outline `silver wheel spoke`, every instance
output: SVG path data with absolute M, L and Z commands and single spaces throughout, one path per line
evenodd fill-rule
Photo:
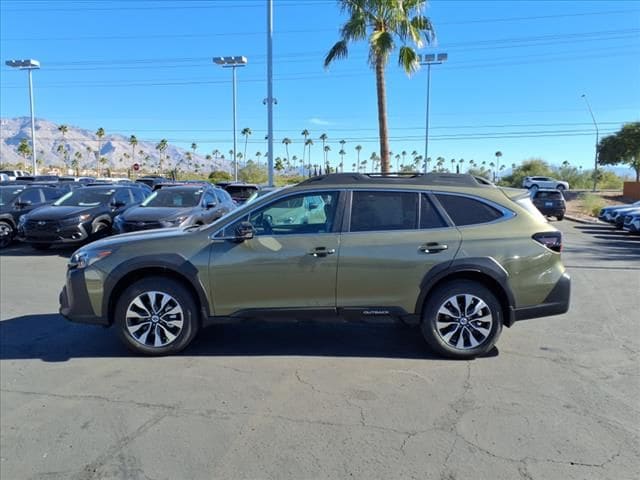
M 179 312 L 180 312 L 181 314 L 182 310 L 178 304 L 177 306 L 166 312 L 162 314 L 162 318 L 163 318 L 168 315 L 173 315 Z
M 183 322 L 182 320 L 163 320 L 166 325 L 171 327 L 182 328 Z
M 438 309 L 438 314 L 441 314 L 446 315 L 453 318 L 457 318 L 461 317 L 459 312 L 454 312 L 450 309 L 448 308 L 446 304 L 442 306 L 441 306 L 439 310 Z
M 485 338 L 489 335 L 490 331 L 490 329 L 485 328 L 473 325 L 470 324 L 471 328 L 476 331 L 478 332 Z
M 159 334 L 160 330 L 160 326 L 157 324 L 155 325 L 154 334 L 154 345 L 155 347 L 159 347 L 162 346 L 162 340 Z
M 162 331 L 165 335 L 169 343 L 176 339 L 176 335 L 173 334 L 167 329 L 163 326 L 159 324 L 158 324 L 157 328 L 161 329 Z
M 468 336 L 471 348 L 473 348 L 477 347 L 480 343 L 481 342 L 477 341 L 470 330 L 468 330 Z
M 474 316 L 479 314 L 483 309 L 487 307 L 486 303 L 478 298 L 478 301 L 475 306 L 473 310 L 469 313 L 468 314 L 469 317 L 474 317 Z
M 151 321 L 145 321 L 147 322 L 142 322 L 136 325 L 135 325 L 128 327 L 131 334 L 134 334 L 139 331 L 142 327 L 147 326 L 151 324 Z
M 459 325 L 456 325 L 456 328 L 445 334 L 442 338 L 447 342 L 449 342 L 451 338 L 454 334 L 460 330 L 460 329 Z

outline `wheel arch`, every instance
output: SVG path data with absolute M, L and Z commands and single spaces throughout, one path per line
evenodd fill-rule
M 205 291 L 197 276 L 197 270 L 195 266 L 176 254 L 175 258 L 165 259 L 161 262 L 141 257 L 141 260 L 132 265 L 115 269 L 104 282 L 104 293 L 102 303 L 102 310 L 108 320 L 109 325 L 113 324 L 116 305 L 117 301 L 126 288 L 140 279 L 148 277 L 163 277 L 177 281 L 186 288 L 192 295 L 198 311 L 200 325 L 209 315 L 209 305 Z
M 492 257 L 468 258 L 434 266 L 425 276 L 420 285 L 420 293 L 415 308 L 416 315 L 421 319 L 430 292 L 451 281 L 458 280 L 468 280 L 475 281 L 487 287 L 495 294 L 499 301 L 503 312 L 503 324 L 508 327 L 512 326 L 515 320 L 515 299 L 512 291 L 508 284 L 508 274 Z

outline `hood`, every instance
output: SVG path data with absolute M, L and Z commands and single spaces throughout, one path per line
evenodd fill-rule
M 31 220 L 60 220 L 62 219 L 76 217 L 80 215 L 88 213 L 93 215 L 105 210 L 105 206 L 88 207 L 68 206 L 54 206 L 48 205 L 36 209 L 27 214 L 27 218 Z
M 181 216 L 188 216 L 192 214 L 194 207 L 184 208 L 162 207 L 134 207 L 127 210 L 119 216 L 125 221 L 155 221 L 169 219 Z
M 157 240 L 161 239 L 165 241 L 172 238 L 177 238 L 189 234 L 189 232 L 181 228 L 164 228 L 162 229 L 158 229 L 135 232 L 128 233 L 111 236 L 91 243 L 91 247 L 94 248 L 116 247 L 122 244 L 129 244 L 138 241 L 144 241 Z

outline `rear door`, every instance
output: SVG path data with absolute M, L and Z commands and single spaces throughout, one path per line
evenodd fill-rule
M 430 269 L 439 264 L 452 262 L 460 245 L 460 235 L 457 229 L 449 225 L 436 208 L 426 192 L 406 191 L 355 190 L 348 205 L 349 213 L 345 221 L 345 230 L 342 236 L 338 269 L 337 292 L 337 305 L 342 308 L 365 309 L 373 307 L 389 308 L 394 306 L 413 314 L 420 289 L 421 282 Z

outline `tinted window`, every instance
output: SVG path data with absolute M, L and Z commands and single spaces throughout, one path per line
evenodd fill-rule
M 433 204 L 426 194 L 421 194 L 420 217 L 420 229 L 441 228 L 446 226 L 446 224 Z
M 441 194 L 437 194 L 437 198 L 453 221 L 458 226 L 486 223 L 494 221 L 502 217 L 502 213 L 498 210 L 478 200 L 471 198 L 457 195 Z
M 23 188 L 21 187 L 0 187 L 0 205 L 4 205 L 10 202 Z
M 114 192 L 114 189 L 109 189 L 89 187 L 84 187 L 72 191 L 62 197 L 55 202 L 54 205 L 59 206 L 79 206 L 92 207 L 107 203 Z
M 217 189 L 213 191 L 213 192 L 219 203 L 225 203 L 226 201 L 226 199 L 222 191 Z
M 559 200 L 563 197 L 562 196 L 561 192 L 557 191 L 539 191 L 535 193 L 535 198 L 540 199 L 552 199 Z
M 121 189 L 116 192 L 116 193 L 114 197 L 114 201 L 119 202 L 121 202 L 127 205 L 131 203 L 131 199 L 130 194 L 128 189 Z
M 45 201 L 51 201 L 56 199 L 60 197 L 62 192 L 57 189 L 53 189 L 46 188 L 48 189 L 43 189 L 43 193 L 44 195 Z
M 239 185 L 241 186 L 236 185 L 236 186 L 232 185 L 225 187 L 227 191 L 231 196 L 232 198 L 241 200 L 245 200 L 249 198 L 252 194 L 258 190 L 258 188 L 254 186 L 249 186 Z
M 417 225 L 418 213 L 418 194 L 407 192 L 379 192 L 353 191 L 350 232 L 415 229 Z
M 211 193 L 206 193 L 204 196 L 203 201 L 203 205 L 205 205 L 209 203 L 212 203 L 217 204 L 218 202 Z
M 143 202 L 142 206 L 157 207 L 172 207 L 176 208 L 193 207 L 199 204 L 202 194 L 202 189 L 186 188 L 166 188 L 157 190 Z
M 36 204 L 42 202 L 41 198 L 40 189 L 28 189 L 19 195 L 19 202 L 25 203 Z

